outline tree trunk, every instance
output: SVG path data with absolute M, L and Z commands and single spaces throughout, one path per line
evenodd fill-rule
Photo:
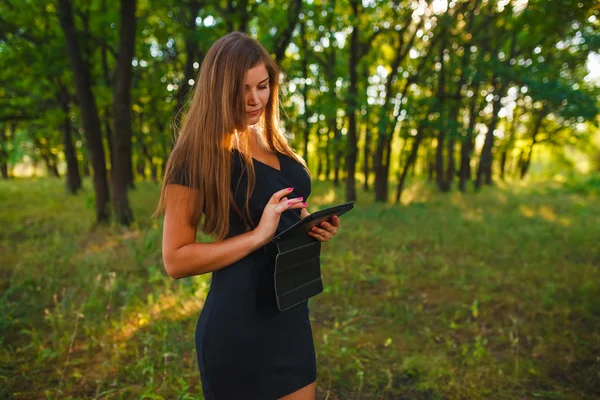
M 457 137 L 459 137 L 459 132 L 458 128 L 459 124 L 458 118 L 461 105 L 461 88 L 465 82 L 467 64 L 463 63 L 463 72 L 457 86 L 453 99 L 454 103 L 450 112 L 449 121 L 451 122 L 448 127 L 449 135 L 447 143 L 447 158 L 448 160 L 446 169 L 444 186 L 446 187 L 448 191 L 452 189 L 452 184 L 455 178 L 456 172 L 455 150 Z M 465 59 L 467 54 L 471 53 L 465 50 Z
M 479 165 L 475 185 L 476 189 L 479 189 L 483 183 L 490 185 L 492 184 L 492 170 L 493 156 L 492 151 L 494 147 L 494 131 L 497 125 L 499 117 L 499 112 L 502 106 L 501 103 L 501 99 L 505 96 L 508 85 L 507 83 L 496 83 L 495 87 L 498 89 L 494 91 L 494 97 L 492 101 L 492 115 L 481 153 Z M 495 77 L 493 80 L 500 79 Z
M 337 107 L 338 103 L 336 93 L 336 76 L 335 67 L 337 63 L 336 50 L 336 40 L 332 31 L 330 50 L 327 55 L 327 62 L 324 67 L 329 85 L 329 89 L 328 94 L 330 103 L 330 107 L 327 111 L 327 122 L 329 127 L 329 131 L 327 139 L 326 155 L 326 176 L 328 180 L 331 175 L 333 171 L 333 184 L 335 187 L 339 186 L 339 177 L 341 166 L 341 161 L 342 153 L 340 147 L 340 143 L 342 139 L 340 130 L 337 124 Z M 330 14 L 330 18 L 333 18 L 333 14 Z
M 393 115 L 389 132 L 389 136 L 385 136 L 380 143 L 378 139 L 378 144 L 374 159 L 374 169 L 376 170 L 375 185 L 376 189 L 375 192 L 376 202 L 380 202 L 387 201 L 388 193 L 388 186 L 389 170 L 390 166 L 389 161 L 391 157 L 393 140 L 394 135 L 398 121 L 397 115 Z M 422 58 L 417 70 L 422 70 L 427 60 L 434 49 L 438 39 L 442 35 L 437 35 L 430 41 L 428 53 Z M 412 83 L 416 83 L 419 79 L 419 75 L 414 75 L 406 81 L 400 99 L 405 98 L 409 87 Z M 380 164 L 383 156 L 387 161 L 385 164 Z M 388 126 L 388 119 L 384 119 L 384 123 Z M 380 127 L 380 137 L 382 132 Z M 412 170 L 414 174 L 414 166 Z
M 91 176 L 90 164 L 90 160 L 88 158 L 84 158 L 81 169 L 82 175 L 86 178 Z
M 151 163 L 151 178 L 153 182 L 157 182 L 158 180 L 158 168 L 156 164 L 155 163 Z
M 6 135 L 7 128 L 7 124 L 2 124 L 0 130 L 0 173 L 3 179 L 9 180 L 8 165 L 8 153 L 6 149 L 7 139 L 7 133 Z
M 446 172 L 445 179 L 445 187 L 448 192 L 452 189 L 452 183 L 454 179 L 454 176 L 456 173 L 455 149 L 456 145 L 456 131 L 452 127 L 447 143 L 447 159 L 448 159 Z
M 532 142 L 523 158 L 521 163 L 520 174 L 520 178 L 523 179 L 527 175 L 531 162 L 532 155 L 533 149 L 537 141 L 537 136 L 541 127 L 544 117 L 545 119 L 546 111 L 544 106 L 537 114 L 535 123 L 533 127 L 531 136 L 532 138 Z
M 323 157 L 324 149 L 322 141 L 323 141 L 322 128 L 323 124 L 321 120 L 318 119 L 315 128 L 315 136 L 316 134 L 315 142 L 315 146 L 316 150 L 315 154 L 316 158 L 316 173 L 314 176 L 319 180 L 323 171 Z
M 119 39 L 119 58 L 117 62 L 113 87 L 113 111 L 115 134 L 113 139 L 114 165 L 111 173 L 112 199 L 115 216 L 120 224 L 128 226 L 133 222 L 133 213 L 130 207 L 127 194 L 132 175 L 132 136 L 131 101 L 132 61 L 135 49 L 136 11 L 136 0 L 121 0 Z
M 364 118 L 365 122 L 364 133 L 365 141 L 364 139 L 363 158 L 363 176 L 364 174 L 363 190 L 366 192 L 370 190 L 369 180 L 370 170 L 370 163 L 371 153 L 370 149 L 371 145 L 371 136 L 369 120 L 369 108 L 366 104 L 366 112 Z
M 184 78 L 180 85 L 179 89 L 176 96 L 176 102 L 174 111 L 176 127 L 180 125 L 182 113 L 191 87 L 189 81 L 195 77 L 194 62 L 202 63 L 199 56 L 200 51 L 198 46 L 196 21 L 201 5 L 201 1 L 190 1 L 186 3 L 181 3 L 181 7 L 187 6 L 189 13 L 189 18 L 185 25 L 186 29 L 185 36 L 185 53 Z
M 391 146 L 394 136 L 392 131 L 392 136 L 390 136 L 389 141 L 389 148 L 386 149 L 385 158 L 385 172 L 386 182 L 388 181 L 390 172 L 392 149 Z M 396 127 L 396 124 L 392 124 L 394 131 Z M 387 183 L 386 185 L 386 197 L 387 195 Z
M 405 161 L 405 157 L 408 141 L 409 136 L 407 133 L 406 137 L 400 136 L 400 138 L 402 141 L 402 145 L 400 149 L 400 153 L 398 159 L 398 169 L 400 172 Z
M 347 202 L 356 201 L 356 166 L 358 149 L 357 144 L 357 133 L 356 114 L 358 99 L 358 76 L 357 72 L 359 57 L 359 33 L 358 22 L 359 12 L 358 10 L 359 4 L 358 0 L 352 0 L 351 5 L 356 22 L 353 27 L 350 39 L 349 70 L 350 79 L 349 86 L 348 111 L 349 112 L 346 159 L 345 165 L 347 173 L 345 197 Z
M 461 139 L 461 156 L 459 176 L 459 190 L 464 193 L 466 190 L 466 184 L 471 178 L 471 167 L 470 169 L 471 156 L 474 146 L 474 131 L 479 110 L 478 103 L 478 95 L 480 87 L 479 82 L 474 89 L 469 109 L 469 123 L 465 135 Z
M 386 84 L 386 97 L 383 104 L 380 109 L 377 143 L 373 159 L 373 170 L 375 174 L 374 188 L 375 198 L 375 202 L 387 202 L 388 195 L 389 164 L 385 161 L 390 159 L 391 147 L 391 141 L 396 124 L 390 123 L 389 118 L 390 107 L 392 95 L 392 86 L 391 84 L 392 76 L 388 76 L 388 81 Z M 409 84 L 408 81 L 405 85 L 401 99 L 405 96 Z M 393 66 L 395 72 L 398 67 L 395 62 Z M 397 55 L 396 62 L 402 57 Z
M 331 176 L 331 143 L 330 132 L 328 132 L 326 137 L 325 154 L 325 180 L 329 180 Z
M 388 196 L 389 184 L 388 180 L 389 176 L 389 161 L 391 157 L 391 152 L 392 148 L 391 143 L 393 132 L 395 128 L 395 124 L 390 124 L 388 118 L 389 118 L 385 110 L 385 106 L 382 106 L 380 116 L 377 145 L 373 161 L 373 168 L 375 175 L 374 189 L 376 202 L 387 202 Z
M 56 178 L 60 178 L 60 174 L 57 168 L 56 161 L 56 159 L 48 149 L 43 149 L 45 150 L 42 150 L 41 156 L 45 163 L 48 171 L 50 174 Z
M 318 180 L 320 178 L 323 172 L 323 157 L 321 153 L 319 151 L 317 154 L 317 173 L 316 175 Z
M 533 148 L 536 143 L 535 141 L 532 141 L 531 145 L 527 148 L 526 153 L 524 150 L 523 154 L 523 158 L 520 167 L 520 176 L 519 174 L 520 179 L 524 179 L 528 172 L 530 166 L 533 149 Z
M 333 181 L 333 185 L 338 188 L 340 180 L 340 173 L 342 168 L 341 163 L 342 158 L 341 143 L 342 137 L 340 129 L 337 126 L 337 118 L 335 118 L 333 122 L 335 124 L 333 130 L 334 128 L 334 137 L 332 145 L 333 146 L 334 156 L 333 174 L 334 176 Z
M 375 201 L 378 202 L 387 202 L 388 184 L 388 177 L 386 165 L 381 161 L 385 158 L 387 158 L 385 154 L 385 146 L 384 142 L 378 142 L 374 159 L 374 164 L 373 169 L 375 173 L 374 187 Z M 379 131 L 380 138 L 382 133 L 380 129 Z
M 78 41 L 77 33 L 74 22 L 72 9 L 69 0 L 58 0 L 58 12 L 61 26 L 65 34 L 68 52 L 73 72 L 77 97 L 80 106 L 86 143 L 94 172 L 94 186 L 96 198 L 96 219 L 98 223 L 109 222 L 109 192 L 106 174 L 106 168 L 99 117 L 94 96 L 92 91 L 89 71 L 86 66 L 82 57 Z
M 503 182 L 505 179 L 505 170 L 507 158 L 507 149 L 503 149 L 502 153 L 501 151 L 500 164 L 500 178 Z
M 79 172 L 79 168 L 75 148 L 73 144 L 71 127 L 69 95 L 66 87 L 59 82 L 58 101 L 63 111 L 64 117 L 62 126 L 63 136 L 62 134 L 63 149 L 67 166 L 67 171 L 66 188 L 69 193 L 76 194 L 81 187 L 81 178 Z
M 407 159 L 401 174 L 398 178 L 398 182 L 396 190 L 396 203 L 400 202 L 404 186 L 405 181 L 409 170 L 414 164 L 418 155 L 419 147 L 424 137 L 424 123 L 428 116 L 422 120 L 417 129 L 417 133 L 414 139 L 410 154 Z
M 127 158 L 126 157 L 127 165 L 127 166 L 125 170 L 127 174 L 126 179 L 126 184 L 128 189 L 135 190 L 135 177 L 133 167 L 133 148 L 131 143 L 129 150 L 129 154 Z
M 436 175 L 436 165 L 437 167 L 436 158 L 436 153 L 433 149 L 431 143 L 427 148 L 426 158 L 427 164 L 426 162 L 427 167 L 428 177 L 428 182 L 433 182 Z
M 447 143 L 447 155 L 448 159 L 444 185 L 448 190 L 452 190 L 452 184 L 455 178 L 456 173 L 455 150 L 456 141 L 460 134 L 459 128 L 459 116 L 462 100 L 462 87 L 465 85 L 469 71 L 469 65 L 471 58 L 471 51 L 472 41 L 469 41 L 463 45 L 464 51 L 461 61 L 461 74 L 459 80 L 456 84 L 456 88 L 453 95 L 453 103 L 450 112 L 448 129 L 449 135 Z M 473 32 L 472 28 L 475 20 L 476 11 L 479 7 L 480 0 L 472 1 L 472 8 L 470 13 L 464 15 L 467 20 L 465 32 Z M 477 90 L 473 96 L 477 98 Z
M 142 115 L 140 115 L 140 127 L 139 132 L 140 132 L 137 136 L 137 142 L 143 156 L 138 158 L 138 175 L 145 179 L 145 163 L 148 162 L 150 166 L 152 175 L 152 179 L 156 179 L 156 169 L 153 161 L 153 157 L 151 151 L 148 146 L 144 137 L 141 127 Z M 144 167 L 140 169 L 140 165 L 143 165 Z
M 516 106 L 513 113 L 513 119 L 510 130 L 506 139 L 502 146 L 501 156 L 500 161 L 500 179 L 504 181 L 505 179 L 508 157 L 508 153 L 512 148 L 514 144 L 519 121 L 518 106 Z
M 390 167 L 389 162 L 385 165 L 383 159 L 389 160 L 391 157 L 393 137 L 398 121 L 398 114 L 393 115 L 390 122 L 389 111 L 386 111 L 388 102 L 393 96 L 393 87 L 391 83 L 392 76 L 390 75 L 386 84 L 386 100 L 381 108 L 381 112 L 377 144 L 373 160 L 375 175 L 375 202 L 386 202 L 388 195 L 388 180 Z M 406 46 L 403 46 L 403 34 L 400 34 L 400 43 L 392 68 L 392 72 L 396 74 L 401 63 L 409 53 L 409 51 L 413 46 L 414 41 L 423 19 L 422 18 Z M 420 71 L 425 70 L 424 66 L 431 55 L 442 35 L 438 33 L 429 40 L 426 55 L 421 60 L 415 71 Z M 418 72 L 417 74 L 411 76 L 406 80 L 401 94 L 400 99 L 404 99 L 411 84 L 418 82 L 421 76 Z M 410 18 L 405 25 L 407 28 L 411 23 Z M 403 109 L 399 106 L 398 113 Z
M 309 154 L 308 147 L 309 141 L 310 125 L 308 121 L 308 118 L 304 118 L 304 126 L 303 147 L 303 156 L 307 165 L 308 165 L 309 161 Z
M 143 180 L 147 179 L 146 178 L 145 173 L 145 160 L 143 157 L 139 157 L 137 160 L 136 165 L 137 175 Z
M 111 116 L 110 106 L 107 106 L 104 110 L 104 115 L 103 115 L 106 140 L 107 147 L 105 149 L 106 153 L 108 153 L 108 159 L 109 165 L 108 167 L 109 175 L 110 177 L 110 172 L 114 167 L 113 135 L 111 124 L 112 114 Z
M 301 91 L 303 98 L 304 111 L 303 118 L 304 135 L 303 138 L 303 156 L 307 166 L 309 162 L 308 158 L 309 154 L 308 149 L 310 127 L 309 118 L 310 115 L 308 101 L 308 85 L 306 82 L 308 78 L 308 46 L 305 29 L 305 24 L 303 21 L 300 25 L 300 32 L 301 48 L 303 55 L 301 63 L 304 82 L 302 86 Z
M 293 33 L 296 27 L 300 12 L 301 12 L 303 1 L 301 0 L 292 0 L 288 2 L 287 17 L 287 23 L 282 31 L 277 33 L 277 38 L 275 48 L 272 52 L 274 55 L 277 63 L 281 63 L 285 55 L 285 51 L 292 39 Z
M 505 97 L 508 89 L 509 83 L 505 78 L 501 78 L 494 75 L 491 82 L 494 87 L 492 114 L 492 118 L 490 122 L 481 154 L 475 185 L 476 189 L 480 189 L 483 179 L 487 185 L 492 185 L 492 172 L 493 156 L 492 152 L 494 147 L 494 131 L 497 125 L 499 118 L 499 112 L 502 107 L 501 102 L 502 98 Z M 512 59 L 516 52 L 517 36 L 518 32 L 513 30 L 508 59 Z
M 440 66 L 437 95 L 440 112 L 438 122 L 439 127 L 436 146 L 435 157 L 435 171 L 437 187 L 444 193 L 450 189 L 446 186 L 445 177 L 444 146 L 446 138 L 446 129 L 445 100 L 446 96 L 444 51 L 446 46 L 447 30 L 442 30 L 441 34 L 442 36 L 439 52 L 439 60 Z

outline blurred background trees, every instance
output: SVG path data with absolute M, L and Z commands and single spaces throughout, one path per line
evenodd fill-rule
M 46 174 L 65 180 L 66 189 L 76 194 L 85 176 L 93 176 L 97 221 L 104 222 L 113 217 L 125 226 L 135 220 L 128 202 L 128 191 L 134 189 L 136 180 L 159 181 L 190 92 L 207 48 L 219 37 L 233 30 L 244 31 L 261 41 L 283 68 L 282 126 L 296 151 L 306 159 L 314 176 L 345 187 L 346 200 L 356 200 L 358 187 L 380 202 L 400 201 L 407 179 L 428 179 L 442 192 L 476 190 L 497 180 L 525 178 L 533 172 L 546 177 L 598 170 L 600 162 L 598 119 L 600 99 L 600 16 L 595 0 L 559 0 L 551 3 L 540 0 L 403 1 L 351 0 L 240 0 L 236 1 L 168 0 L 1 0 L 0 13 L 0 171 L 4 180 L 19 174 Z

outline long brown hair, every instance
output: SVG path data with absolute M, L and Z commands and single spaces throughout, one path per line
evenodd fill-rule
M 284 154 L 298 161 L 308 170 L 304 161 L 292 150 L 279 130 L 279 84 L 280 70 L 275 62 L 259 42 L 243 33 L 234 32 L 221 37 L 210 47 L 202 64 L 196 81 L 191 104 L 182 124 L 175 145 L 166 164 L 159 203 L 153 216 L 158 216 L 165 211 L 168 184 L 183 180 L 188 186 L 198 190 L 190 191 L 193 201 L 188 201 L 191 226 L 202 218 L 200 226 L 202 232 L 221 240 L 227 237 L 229 224 L 229 207 L 231 203 L 236 209 L 231 190 L 231 160 L 233 148 L 237 148 L 242 156 L 243 166 L 248 175 L 248 182 L 244 210 L 247 230 L 253 223 L 249 217 L 248 200 L 255 186 L 255 176 L 249 142 L 250 129 L 246 122 L 244 84 L 246 72 L 263 63 L 269 75 L 270 97 L 258 124 L 256 132 L 271 151 Z

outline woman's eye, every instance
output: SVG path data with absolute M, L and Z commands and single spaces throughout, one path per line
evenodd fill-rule
M 267 86 L 262 86 L 258 88 L 262 90 L 267 89 Z

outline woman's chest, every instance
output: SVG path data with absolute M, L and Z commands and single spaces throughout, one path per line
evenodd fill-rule
M 310 177 L 302 165 L 284 155 L 279 155 L 280 169 L 278 170 L 270 166 L 257 161 L 253 162 L 255 174 L 255 183 L 253 191 L 248 202 L 249 209 L 253 217 L 262 214 L 262 211 L 272 197 L 274 193 L 287 188 L 292 187 L 293 191 L 286 197 L 290 198 L 303 197 L 304 201 L 310 196 L 311 190 L 311 182 Z M 232 177 L 232 189 L 236 203 L 242 210 L 244 206 L 248 181 L 247 171 L 242 173 L 243 168 L 234 168 L 234 173 Z

